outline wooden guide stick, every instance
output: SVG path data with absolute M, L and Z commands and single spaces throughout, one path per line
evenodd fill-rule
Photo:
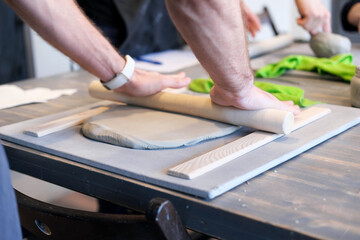
M 67 128 L 81 124 L 88 118 L 92 116 L 94 116 L 103 112 L 109 109 L 109 107 L 107 107 L 101 106 L 103 107 L 99 107 L 82 112 L 69 116 L 54 120 L 41 125 L 32 127 L 24 131 L 24 134 L 36 137 L 40 137 L 59 131 L 63 130 Z
M 271 132 L 285 134 L 290 133 L 293 128 L 294 120 L 294 115 L 290 112 L 274 109 L 266 109 L 250 111 L 248 110 L 242 110 L 232 107 L 225 107 L 212 103 L 211 99 L 207 97 L 182 94 L 162 92 L 146 97 L 135 97 L 114 91 L 110 91 L 103 87 L 99 81 L 93 81 L 89 87 L 89 91 L 90 95 L 96 98 L 115 101 L 140 106 L 168 111 L 196 116 L 239 126 L 244 126 Z
M 276 134 L 260 131 L 256 131 L 241 138 L 216 149 L 180 164 L 168 170 L 167 174 L 177 177 L 187 179 L 192 179 L 210 171 L 251 151 L 264 145 L 285 135 L 282 134 Z M 330 109 L 326 108 L 312 107 L 303 111 L 295 117 L 295 121 L 294 130 L 298 129 L 309 123 L 314 121 L 330 113 Z

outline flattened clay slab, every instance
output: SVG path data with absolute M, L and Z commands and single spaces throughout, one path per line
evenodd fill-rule
M 130 106 L 117 106 L 106 112 L 88 119 L 82 128 L 82 133 L 87 137 L 99 141 L 119 146 L 137 149 L 162 149 L 193 145 L 202 141 L 221 137 L 229 134 L 239 129 L 239 127 L 232 125 L 190 116 Z
M 351 49 L 351 41 L 346 37 L 337 34 L 321 32 L 313 36 L 312 37 L 310 41 L 310 46 L 313 51 L 317 57 L 331 57 L 335 55 L 346 53 L 349 53 Z

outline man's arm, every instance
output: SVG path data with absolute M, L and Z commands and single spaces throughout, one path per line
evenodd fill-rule
M 282 102 L 278 100 L 272 95 L 265 92 L 254 86 L 253 82 L 254 78 L 248 55 L 246 33 L 243 21 L 240 1 L 223 1 L 211 0 L 207 1 L 187 0 L 167 0 L 166 3 L 172 19 L 184 38 L 190 46 L 202 65 L 207 71 L 215 83 L 210 93 L 213 102 L 226 106 L 232 106 L 250 110 L 266 108 L 275 108 L 298 112 L 298 108 L 294 106 L 292 102 Z
M 64 0 L 60 1 L 46 0 L 5 0 L 17 13 L 26 22 L 47 41 L 55 47 L 75 61 L 85 69 L 104 81 L 107 81 L 113 78 L 115 74 L 121 72 L 125 65 L 125 61 L 112 46 L 109 42 L 87 18 L 83 14 L 73 0 Z M 167 87 L 182 87 L 187 85 L 191 81 L 182 73 L 175 75 L 162 75 L 157 73 L 135 70 L 130 82 L 116 90 L 125 92 L 132 95 L 136 95 L 140 96 L 153 94 Z

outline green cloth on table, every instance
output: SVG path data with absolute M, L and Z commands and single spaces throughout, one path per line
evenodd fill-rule
M 301 107 L 305 107 L 313 105 L 320 102 L 312 101 L 304 98 L 304 90 L 300 88 L 291 86 L 287 86 L 279 85 L 271 83 L 255 81 L 254 84 L 261 89 L 272 94 L 280 100 L 285 101 L 291 100 L 297 105 Z M 199 78 L 192 81 L 189 86 L 190 90 L 197 92 L 205 93 L 209 93 L 214 83 L 211 78 L 203 79 Z
M 321 75 L 322 74 L 330 74 L 335 75 L 340 77 L 346 81 L 350 81 L 355 73 L 356 66 L 352 64 L 353 57 L 352 54 L 342 54 L 327 58 L 318 58 L 309 56 L 297 55 L 291 55 L 284 58 L 277 63 L 269 64 L 256 71 L 255 76 L 265 78 L 273 78 L 278 77 L 284 74 L 287 70 L 292 69 L 300 70 L 305 71 L 312 71 L 317 72 Z

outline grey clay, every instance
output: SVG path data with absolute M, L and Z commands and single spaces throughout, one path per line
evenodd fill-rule
M 310 46 L 313 51 L 317 57 L 324 57 L 328 58 L 338 54 L 349 53 L 351 49 L 351 41 L 346 37 L 337 34 L 321 32 L 315 35 L 313 35 L 310 41 Z

